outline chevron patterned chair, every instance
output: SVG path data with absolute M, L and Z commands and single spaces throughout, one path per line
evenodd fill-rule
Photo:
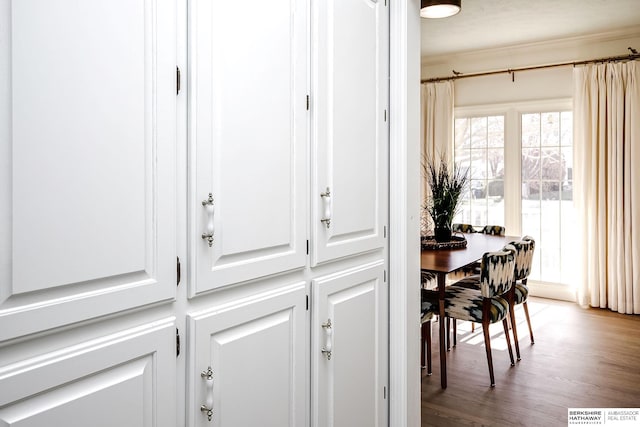
M 470 224 L 458 223 L 453 223 L 452 226 L 452 232 L 471 233 L 475 233 L 476 231 L 474 227 Z
M 481 231 L 481 233 L 493 235 L 504 236 L 505 234 L 505 227 L 497 225 L 485 225 Z
M 517 360 L 521 360 L 514 309 L 516 305 L 523 304 L 523 308 L 529 329 L 531 344 L 535 344 L 534 340 L 527 303 L 528 294 L 527 279 L 530 274 L 535 246 L 535 242 L 533 238 L 529 236 L 524 236 L 518 241 L 513 241 L 509 243 L 515 250 L 514 285 L 507 296 L 510 303 L 510 317 L 512 330 L 516 352 Z M 473 275 L 460 280 L 455 284 L 462 287 L 479 289 L 480 275 Z M 454 335 L 456 333 L 454 321 Z
M 479 284 L 479 288 L 473 288 L 462 286 L 457 283 L 445 288 L 445 315 L 450 318 L 482 323 L 488 366 L 492 388 L 495 383 L 489 329 L 490 324 L 502 321 L 512 367 L 515 364 L 508 329 L 507 317 L 510 312 L 507 297 L 513 283 L 515 266 L 515 247 L 508 245 L 500 251 L 485 253 L 482 258 Z
M 505 235 L 505 227 L 497 225 L 486 225 L 478 232 L 485 234 L 503 236 Z M 460 269 L 466 275 L 473 274 L 480 275 L 480 262 L 476 262 Z M 476 232 L 472 225 L 466 224 L 453 224 L 451 228 L 455 231 L 456 225 L 463 232 L 468 232 L 462 230 L 470 228 L 472 233 Z M 457 324 L 454 318 L 453 325 L 453 345 L 455 346 L 457 342 Z M 447 323 L 447 338 L 449 335 L 449 323 Z M 475 331 L 475 325 L 472 323 L 472 331 Z M 448 346 L 446 350 L 450 350 Z

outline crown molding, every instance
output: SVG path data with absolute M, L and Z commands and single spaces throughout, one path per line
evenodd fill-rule
M 606 32 L 507 46 L 478 50 L 450 53 L 421 58 L 422 78 L 438 77 L 443 75 L 450 75 L 453 68 L 466 73 L 487 71 L 491 69 L 524 67 L 556 62 L 588 60 L 596 57 L 612 55 L 624 55 L 627 51 L 627 42 L 637 42 L 637 46 L 630 46 L 640 50 L 640 25 Z

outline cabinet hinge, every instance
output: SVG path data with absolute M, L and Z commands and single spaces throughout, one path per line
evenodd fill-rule
M 177 287 L 180 283 L 181 279 L 181 265 L 179 257 L 177 257 L 177 280 L 176 285 Z
M 384 120 L 386 123 L 387 119 L 387 111 L 385 108 L 384 113 Z
M 306 95 L 306 110 L 308 111 L 310 107 L 310 96 L 308 95 Z
M 179 68 L 180 67 L 176 67 L 176 87 L 177 91 L 176 94 L 179 94 L 181 87 L 181 72 Z
M 383 399 L 387 400 L 386 399 L 386 386 L 384 386 L 383 389 Z
M 387 273 L 385 269 L 383 272 L 383 279 L 386 284 L 387 281 Z
M 306 254 L 309 255 L 309 240 L 306 240 Z
M 309 308 L 309 295 L 306 295 L 306 309 L 308 312 Z
M 385 226 L 383 226 L 383 237 L 386 238 L 387 236 L 387 227 Z
M 179 331 L 176 327 L 176 356 L 177 358 L 180 354 L 180 340 Z

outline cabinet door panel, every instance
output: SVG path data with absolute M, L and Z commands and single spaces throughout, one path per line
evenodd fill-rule
M 199 374 L 210 366 L 213 372 L 213 425 L 207 421 L 206 415 L 187 411 L 194 419 L 189 420 L 190 426 L 252 426 L 295 427 L 307 424 L 306 403 L 308 398 L 307 341 L 308 322 L 305 308 L 306 300 L 306 287 L 303 282 L 224 307 L 218 307 L 190 317 L 190 334 L 193 341 L 191 358 L 194 367 L 189 376 L 192 380 L 190 387 L 191 397 L 190 407 L 197 408 L 207 399 L 206 382 Z
M 384 3 L 365 0 L 329 0 L 315 3 L 313 14 L 316 25 L 314 34 L 313 123 L 316 174 L 312 192 L 314 235 L 314 264 L 382 247 L 384 243 L 384 227 L 387 215 L 386 211 L 388 132 L 386 113 L 388 98 L 387 32 L 388 12 Z M 320 194 L 330 191 L 330 206 L 327 197 Z M 330 224 L 322 220 L 330 216 Z
M 312 322 L 312 370 L 314 379 L 312 417 L 314 426 L 387 426 L 387 404 L 385 397 L 388 373 L 388 290 L 383 278 L 384 273 L 383 266 L 381 261 L 312 281 L 314 314 Z M 331 348 L 331 358 L 323 350 L 328 344 Z M 330 332 L 326 325 L 331 322 Z
M 175 404 L 175 320 L 171 318 L 156 323 L 128 330 L 111 336 L 99 338 L 89 342 L 0 368 L 0 425 L 15 427 L 63 426 L 74 427 L 96 426 L 103 427 L 122 426 L 126 427 L 157 426 L 173 427 L 176 421 Z
M 8 144 L 1 144 L 2 157 L 10 159 L 11 178 L 0 183 L 0 231 L 3 237 L 0 249 L 0 340 L 173 297 L 175 285 L 175 5 L 170 1 L 140 0 L 94 0 L 86 3 L 67 0 L 23 0 L 11 2 L 10 11 L 0 17 L 9 28 L 9 42 L 0 44 L 0 56 L 9 60 L 8 73 L 0 73 L 0 85 L 12 87 L 9 100 L 0 104 L 0 122 L 8 128 Z
M 307 85 L 306 1 L 301 0 L 271 3 L 257 0 L 239 2 L 196 0 L 190 3 L 190 64 L 190 144 L 192 172 L 190 230 L 196 286 L 191 289 L 191 295 L 223 286 L 305 266 L 306 259 L 307 177 L 306 171 L 307 117 L 306 105 Z M 201 237 L 211 219 L 213 240 L 211 246 Z M 211 193 L 213 197 L 213 211 L 210 215 L 201 202 Z

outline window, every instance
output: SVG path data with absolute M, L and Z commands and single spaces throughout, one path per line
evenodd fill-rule
M 555 103 L 494 106 L 489 108 L 457 109 L 456 114 L 454 138 L 454 159 L 457 166 L 469 169 L 469 186 L 454 221 L 471 224 L 479 227 L 489 224 L 506 226 L 508 235 L 531 235 L 536 241 L 536 250 L 530 279 L 542 282 L 567 284 L 576 264 L 569 242 L 574 233 L 575 215 L 573 208 L 572 181 L 573 160 L 572 151 L 572 114 L 569 103 L 564 101 Z
M 572 112 L 556 112 L 528 113 L 521 115 L 521 179 L 522 186 L 521 209 L 523 232 L 535 238 L 537 242 L 531 279 L 549 282 L 563 283 L 567 281 L 564 275 L 573 270 L 574 260 L 570 248 L 569 240 L 574 233 L 575 215 L 573 207 L 572 183 Z
M 455 161 L 457 166 L 469 170 L 469 182 L 468 191 L 461 201 L 461 208 L 456 218 L 456 222 L 478 225 L 494 224 L 499 225 L 504 224 L 504 116 L 485 116 L 456 119 L 455 124 Z

